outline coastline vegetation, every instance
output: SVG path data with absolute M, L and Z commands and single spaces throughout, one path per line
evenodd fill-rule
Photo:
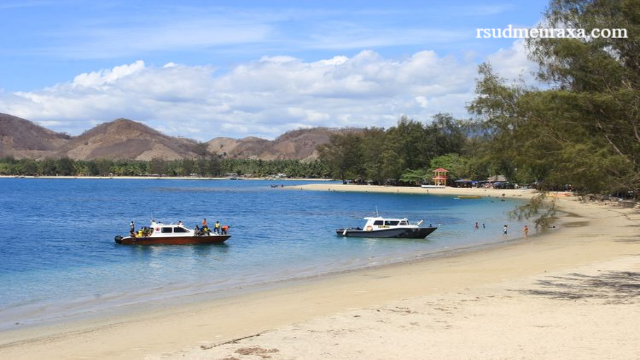
M 466 178 L 481 180 L 490 175 L 504 174 L 511 183 L 532 184 L 542 190 L 570 188 L 582 194 L 604 194 L 621 193 L 637 195 L 640 188 L 640 27 L 640 3 L 636 0 L 616 1 L 552 0 L 541 26 L 556 28 L 567 27 L 584 29 L 626 27 L 629 39 L 595 38 L 532 38 L 527 41 L 529 56 L 539 67 L 535 84 L 527 84 L 522 77 L 513 84 L 500 77 L 487 62 L 480 65 L 476 88 L 476 99 L 466 106 L 473 119 L 463 121 L 441 114 L 435 116 L 432 123 L 428 125 L 403 117 L 396 126 L 386 129 L 370 128 L 360 134 L 334 135 L 329 143 L 320 150 L 321 157 L 335 178 L 371 181 L 380 183 L 419 182 L 431 177 L 433 168 L 446 167 L 453 179 Z
M 280 174 L 285 174 L 289 177 L 302 178 L 325 178 L 330 175 L 326 167 L 321 161 L 276 160 L 268 161 L 249 159 L 224 159 L 213 154 L 199 159 L 166 160 L 155 158 L 149 161 L 133 160 L 112 160 L 108 159 L 84 160 L 75 160 L 65 157 L 57 159 L 47 158 L 42 160 L 5 158 L 0 158 L 0 175 L 35 176 L 174 176 L 217 177 L 232 174 L 243 176 L 262 177 Z

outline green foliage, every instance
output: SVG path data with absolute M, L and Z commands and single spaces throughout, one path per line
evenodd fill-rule
M 363 174 L 362 149 L 362 142 L 363 138 L 360 134 L 347 133 L 345 134 L 335 134 L 331 136 L 328 144 L 322 145 L 318 148 L 320 159 L 328 164 L 331 173 L 334 178 L 343 179 L 352 179 Z
M 52 176 L 57 174 L 56 169 L 56 163 L 55 159 L 47 158 L 42 161 L 38 162 L 38 175 Z
M 537 229 L 547 228 L 552 223 L 557 212 L 556 209 L 556 201 L 555 197 L 552 201 L 547 201 L 547 192 L 541 192 L 525 204 L 517 207 L 513 210 L 509 212 L 509 217 L 521 221 L 525 219 L 535 218 L 534 223 Z
M 434 117 L 432 122 L 426 125 L 403 116 L 399 120 L 397 125 L 386 130 L 378 128 L 369 128 L 358 134 L 349 133 L 340 135 L 333 135 L 329 143 L 319 147 L 320 159 L 328 165 L 331 177 L 339 179 L 370 180 L 381 184 L 401 181 L 415 184 L 420 182 L 416 176 L 422 174 L 422 178 L 432 158 L 451 152 L 462 152 L 467 141 L 464 124 L 445 114 L 439 114 Z
M 407 170 L 406 172 L 401 175 L 400 181 L 407 183 L 409 183 L 415 185 L 420 185 L 426 179 L 430 176 L 426 170 Z
M 640 48 L 640 0 L 552 0 L 546 13 L 544 26 L 550 28 L 601 29 L 625 28 L 629 39 L 595 38 L 541 38 L 529 39 L 530 58 L 539 64 L 538 78 L 550 85 L 544 89 L 535 89 L 526 86 L 522 81 L 508 85 L 486 63 L 479 67 L 480 78 L 476 86 L 477 97 L 467 109 L 477 116 L 488 140 L 480 145 L 479 157 L 485 164 L 504 173 L 509 177 L 527 181 L 538 180 L 542 190 L 557 189 L 568 183 L 580 193 L 609 193 L 640 190 Z M 519 218 L 541 215 L 536 221 L 536 226 L 545 227 L 555 213 L 554 203 L 547 204 L 544 193 L 511 214 Z
M 12 165 L 8 163 L 0 163 L 0 175 L 8 175 L 12 174 Z
M 526 87 L 522 82 L 508 85 L 494 73 L 489 65 L 483 64 L 479 69 L 481 77 L 477 84 L 477 98 L 469 107 L 470 111 L 478 116 L 490 137 L 486 150 L 488 162 L 496 165 L 509 177 L 519 177 L 526 181 L 541 180 L 547 188 L 557 188 L 570 183 L 574 189 L 589 193 L 609 193 L 624 190 L 637 190 L 640 186 L 640 63 L 637 58 L 640 51 L 640 0 L 617 1 L 553 0 L 546 14 L 547 26 L 557 28 L 567 24 L 574 28 L 627 28 L 629 39 L 611 39 L 601 38 L 581 39 L 569 38 L 531 39 L 528 44 L 532 57 L 540 66 L 539 79 L 550 82 L 551 88 L 540 90 Z
M 439 156 L 432 159 L 428 173 L 430 177 L 435 169 L 441 167 L 446 169 L 450 172 L 448 174 L 449 178 L 453 180 L 467 178 L 471 178 L 470 163 L 468 159 L 459 155 L 455 153 L 451 153 Z
M 306 162 L 295 160 L 280 160 L 268 161 L 249 159 L 222 159 L 218 156 L 209 154 L 208 157 L 195 160 L 187 159 L 168 161 L 163 159 L 155 158 L 150 161 L 100 159 L 85 161 L 75 161 L 69 158 L 36 160 L 27 159 L 17 160 L 10 158 L 0 159 L 0 175 L 24 175 L 31 176 L 38 175 L 57 176 L 144 176 L 155 175 L 178 176 L 189 176 L 218 177 L 227 173 L 250 174 L 255 177 L 285 174 L 289 177 L 306 178 L 325 178 L 329 176 L 329 171 L 325 164 L 319 161 Z
M 167 163 L 165 160 L 158 158 L 154 158 L 150 161 L 149 166 L 149 170 L 151 174 L 158 175 L 165 175 L 167 171 Z
M 56 161 L 55 167 L 56 171 L 56 174 L 63 176 L 69 176 L 75 174 L 76 169 L 75 169 L 73 160 L 67 157 L 64 157 Z

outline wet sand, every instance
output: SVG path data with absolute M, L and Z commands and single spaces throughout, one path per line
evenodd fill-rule
M 231 297 L 164 309 L 6 332 L 0 335 L 0 358 L 15 359 L 49 358 L 174 359 L 258 359 L 262 358 L 283 359 L 358 358 L 388 359 L 459 358 L 599 358 L 634 359 L 640 357 L 640 333 L 636 330 L 640 319 L 640 218 L 639 210 L 580 203 L 572 197 L 560 197 L 558 206 L 571 215 L 559 220 L 556 229 L 505 246 L 447 257 L 363 270 L 287 283 L 257 292 L 241 293 Z M 528 197 L 532 193 L 525 191 L 499 191 L 491 196 Z

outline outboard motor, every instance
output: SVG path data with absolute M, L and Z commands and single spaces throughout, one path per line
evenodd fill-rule
M 114 239 L 116 243 L 121 244 L 122 242 L 123 237 L 120 235 L 116 235 Z

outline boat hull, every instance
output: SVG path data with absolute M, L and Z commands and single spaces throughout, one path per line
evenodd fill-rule
M 211 235 L 207 236 L 200 236 L 168 237 L 127 237 L 115 236 L 115 242 L 122 245 L 180 245 L 203 244 L 221 244 L 231 237 L 231 235 Z
M 360 229 L 337 229 L 336 234 L 340 236 L 350 237 L 373 238 L 402 238 L 423 239 L 437 229 L 436 227 L 426 227 L 424 228 L 399 228 L 368 231 Z

